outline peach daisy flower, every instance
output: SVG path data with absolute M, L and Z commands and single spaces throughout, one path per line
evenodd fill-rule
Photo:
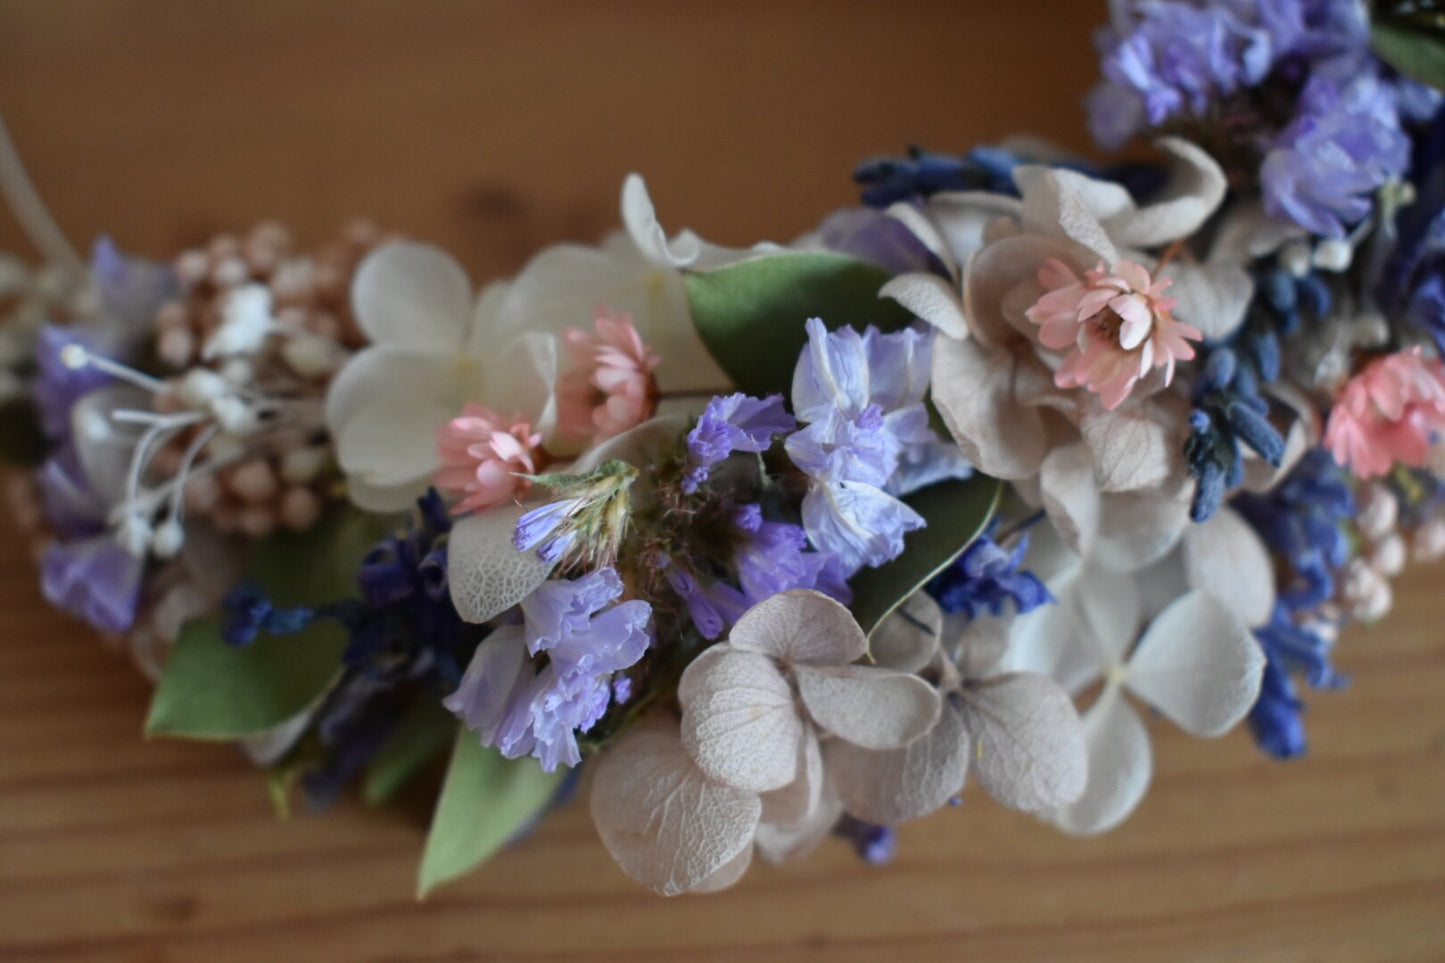
M 540 447 L 543 437 L 517 416 L 507 420 L 482 404 L 468 403 L 461 414 L 441 427 L 437 435 L 437 452 L 441 464 L 434 476 L 434 484 L 440 491 L 466 496 L 454 506 L 454 512 L 460 514 L 492 508 L 527 490 L 531 483 L 521 475 L 534 475 L 545 460 L 545 454 Z
M 1445 431 L 1445 366 L 1437 359 L 1425 358 L 1419 346 L 1375 359 L 1344 385 L 1330 414 L 1324 441 L 1338 463 L 1349 468 L 1357 477 L 1366 478 L 1387 474 L 1396 460 L 1416 468 L 1425 465 L 1433 437 Z
M 570 329 L 562 335 L 573 358 L 557 389 L 559 431 L 571 437 L 589 437 L 596 442 L 610 438 L 642 423 L 652 416 L 656 406 L 657 388 L 653 372 L 661 359 L 647 349 L 626 311 L 612 314 L 599 306 L 594 321 L 594 330 Z

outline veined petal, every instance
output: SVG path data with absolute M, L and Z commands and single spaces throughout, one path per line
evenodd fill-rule
M 373 342 L 429 352 L 448 353 L 458 350 L 466 339 L 472 316 L 472 286 L 463 269 L 453 258 L 434 246 L 407 241 L 396 241 L 382 245 L 369 254 L 358 267 L 352 283 L 352 304 L 359 325 Z
M 940 701 L 937 691 L 917 676 L 874 667 L 857 665 L 827 668 L 799 666 L 793 670 L 800 697 L 814 720 L 823 729 L 864 748 L 887 749 L 905 746 L 933 727 L 939 717 Z
M 722 784 L 758 792 L 779 789 L 792 783 L 798 775 L 799 745 L 806 734 L 789 685 L 770 658 L 721 643 L 706 650 L 686 668 L 679 685 L 678 696 L 683 707 L 682 742 L 700 769 Z
M 866 653 L 866 642 L 863 632 L 847 608 L 828 596 L 812 590 L 791 590 L 771 596 L 749 609 L 734 626 L 728 640 L 736 649 L 763 654 L 788 665 L 840 666 L 855 661 Z
M 1084 791 L 1086 780 L 1086 751 L 1082 725 L 1070 697 L 1048 677 L 1030 672 L 1000 675 L 963 688 L 963 721 L 973 740 L 975 777 L 992 798 L 1011 808 L 1030 812 L 1049 809 L 1076 801 Z
M 837 738 L 823 746 L 827 771 L 846 812 L 853 816 L 873 823 L 892 824 L 921 817 L 937 810 L 962 791 L 971 755 L 969 738 L 958 710 L 945 704 L 935 727 L 902 749 L 870 750 Z
M 1107 686 L 1082 719 L 1084 741 L 1088 759 L 1085 789 L 1078 799 L 1051 812 L 1048 818 L 1066 832 L 1082 835 L 1098 834 L 1114 828 L 1134 810 L 1142 799 L 1152 778 L 1152 757 L 1148 733 L 1143 723 L 1116 686 Z

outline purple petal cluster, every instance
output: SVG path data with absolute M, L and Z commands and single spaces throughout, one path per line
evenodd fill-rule
M 1025 614 L 1040 606 L 1055 601 L 1046 586 L 1031 572 L 1019 570 L 1019 566 L 1028 549 L 1027 534 L 1020 538 L 1012 551 L 1006 550 L 987 535 L 975 540 L 962 555 L 929 583 L 927 589 L 945 613 L 965 613 L 971 619 L 983 614 L 1003 615 L 1011 602 L 1017 614 Z
M 53 545 L 46 550 L 41 565 L 41 591 L 51 604 L 85 621 L 99 631 L 109 633 L 125 632 L 134 624 L 139 604 L 144 561 L 130 554 L 108 532 Z
M 481 643 L 457 690 L 443 702 L 479 735 L 484 745 L 495 746 L 509 759 L 534 754 L 548 772 L 560 765 L 573 766 L 582 760 L 575 734 L 589 730 L 605 713 L 617 689 L 626 694 L 628 686 L 614 687 L 613 674 L 637 663 L 652 642 L 648 628 L 652 607 L 639 599 L 612 605 L 624 589 L 616 571 L 605 567 L 575 580 L 548 581 L 521 603 L 523 624 L 503 626 Z M 547 663 L 539 670 L 531 657 L 546 653 Z
M 712 467 L 736 452 L 764 452 L 770 447 L 775 436 L 792 431 L 796 426 L 796 421 L 785 409 L 781 394 L 759 399 L 740 393 L 716 397 L 709 401 L 697 423 L 687 437 L 687 447 L 689 466 L 683 482 L 684 493 L 693 494 L 706 480 Z

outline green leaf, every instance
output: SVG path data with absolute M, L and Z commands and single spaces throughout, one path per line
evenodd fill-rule
M 930 486 L 902 499 L 927 520 L 927 527 L 905 535 L 905 550 L 899 557 L 880 567 L 863 570 L 849 582 L 855 596 L 851 608 L 860 625 L 868 635 L 900 604 L 959 556 L 976 537 L 982 533 L 996 510 L 1002 489 L 1001 483 L 986 476 L 977 475 L 965 481 L 946 481 Z
M 385 804 L 410 780 L 435 759 L 456 739 L 459 720 L 434 699 L 423 697 L 414 702 L 395 730 L 383 743 L 368 766 L 363 780 L 362 793 L 364 800 L 371 805 Z
M 187 622 L 169 658 L 153 698 L 146 724 L 146 734 L 224 740 L 259 734 L 284 722 L 309 707 L 327 691 L 339 673 L 347 634 L 335 621 L 318 621 L 300 632 L 284 636 L 262 635 L 246 647 L 233 647 L 222 641 L 218 618 Z M 382 522 L 376 517 L 341 507 L 310 532 L 277 534 L 256 543 L 249 571 L 279 606 L 316 605 L 354 595 L 357 565 L 378 536 Z
M 1445 29 L 1438 25 L 1431 28 L 1413 25 L 1404 20 L 1375 20 L 1371 27 L 1371 41 L 1373 49 L 1380 58 L 1402 73 L 1422 83 L 1445 90 Z
M 496 750 L 481 745 L 476 734 L 462 728 L 458 736 L 428 837 L 418 879 L 418 898 L 424 897 L 438 886 L 466 874 L 519 833 L 548 805 L 568 771 L 564 767 L 547 774 L 535 758 L 506 759 Z
M 14 398 L 0 404 L 0 461 L 13 465 L 28 466 L 38 465 L 43 461 L 48 450 L 48 444 L 41 429 L 37 410 L 33 402 L 25 398 Z
M 883 269 L 836 253 L 790 252 L 753 257 L 715 270 L 684 275 L 695 326 L 704 345 L 740 391 L 759 396 L 788 391 L 799 355 L 806 342 L 805 321 L 819 317 L 830 328 L 874 325 L 886 332 L 909 326 L 913 317 L 893 300 L 878 298 L 878 291 L 892 276 Z

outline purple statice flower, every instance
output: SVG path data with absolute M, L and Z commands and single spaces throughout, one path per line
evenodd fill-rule
M 497 747 L 508 759 L 534 754 L 548 772 L 560 765 L 574 766 L 582 759 L 575 734 L 588 731 L 605 714 L 615 695 L 614 674 L 635 665 L 652 642 L 648 627 L 652 609 L 645 601 L 633 600 L 611 605 L 623 593 L 622 581 L 614 569 L 603 568 L 575 580 L 548 581 L 522 603 L 523 624 L 504 625 L 481 643 L 457 690 L 443 701 L 486 745 Z M 539 670 L 529 656 L 546 652 L 548 663 Z
M 736 537 L 733 560 L 746 605 L 750 606 L 781 592 L 797 589 L 814 589 L 844 602 L 852 600 L 844 580 L 835 576 L 828 556 L 820 552 L 808 550 L 808 539 L 804 529 L 793 523 L 765 520 L 758 504 L 743 504 L 734 509 L 733 520 Z
M 705 582 L 682 566 L 669 560 L 666 563 L 666 577 L 669 585 L 687 607 L 689 616 L 703 638 L 710 640 L 720 637 L 729 625 L 734 624 L 748 608 L 749 602 L 741 591 L 721 580 Z
M 572 545 L 576 537 L 576 531 L 566 525 L 583 505 L 582 499 L 563 499 L 545 504 L 524 514 L 517 523 L 512 540 L 518 551 L 527 551 L 535 548 L 538 557 L 545 562 L 554 563 L 560 559 Z
M 1294 120 L 1279 133 L 1261 166 L 1260 178 L 1266 211 L 1273 217 L 1294 222 L 1314 234 L 1337 238 L 1345 236 L 1347 227 L 1365 218 L 1372 210 L 1374 192 L 1388 180 L 1404 174 L 1410 158 L 1410 141 L 1400 125 L 1394 88 L 1353 57 L 1343 57 L 1316 68 L 1299 96 Z
M 1018 570 L 1028 547 L 1028 537 L 1025 533 L 1010 552 L 986 535 L 978 537 L 960 557 L 938 574 L 925 588 L 945 613 L 964 613 L 971 619 L 983 614 L 1002 615 L 1011 602 L 1017 614 L 1022 615 L 1055 600 L 1043 583 L 1031 572 Z
M 775 436 L 795 430 L 796 420 L 785 409 L 781 394 L 759 399 L 740 393 L 715 397 L 709 401 L 694 427 L 687 436 L 688 467 L 682 486 L 685 493 L 692 494 L 706 480 L 712 467 L 736 452 L 764 452 L 770 447 Z
M 55 449 L 36 473 L 41 503 L 47 524 L 59 535 L 66 539 L 89 536 L 104 530 L 109 507 L 105 499 L 96 492 L 82 465 L 73 443 L 65 443 Z
M 919 272 L 944 273 L 942 263 L 901 221 L 880 210 L 864 207 L 843 209 L 828 216 L 818 228 L 818 240 L 826 249 L 851 256 L 882 268 L 892 274 Z
M 813 482 L 802 504 L 803 527 L 815 548 L 829 558 L 835 573 L 845 578 L 864 566 L 878 566 L 902 552 L 904 534 L 923 526 L 923 518 L 886 490 L 902 459 L 924 452 L 939 439 L 929 427 L 923 400 L 929 380 L 932 342 L 928 333 L 912 329 L 884 335 L 872 327 L 861 333 L 849 327 L 829 333 L 820 319 L 810 319 L 805 326 L 810 340 L 795 369 L 792 390 L 793 411 L 806 426 L 786 439 L 787 455 Z
M 51 604 L 83 620 L 99 631 L 109 633 L 125 632 L 134 624 L 139 604 L 144 561 L 129 553 L 108 532 L 54 545 L 47 549 L 41 562 L 41 591 Z

